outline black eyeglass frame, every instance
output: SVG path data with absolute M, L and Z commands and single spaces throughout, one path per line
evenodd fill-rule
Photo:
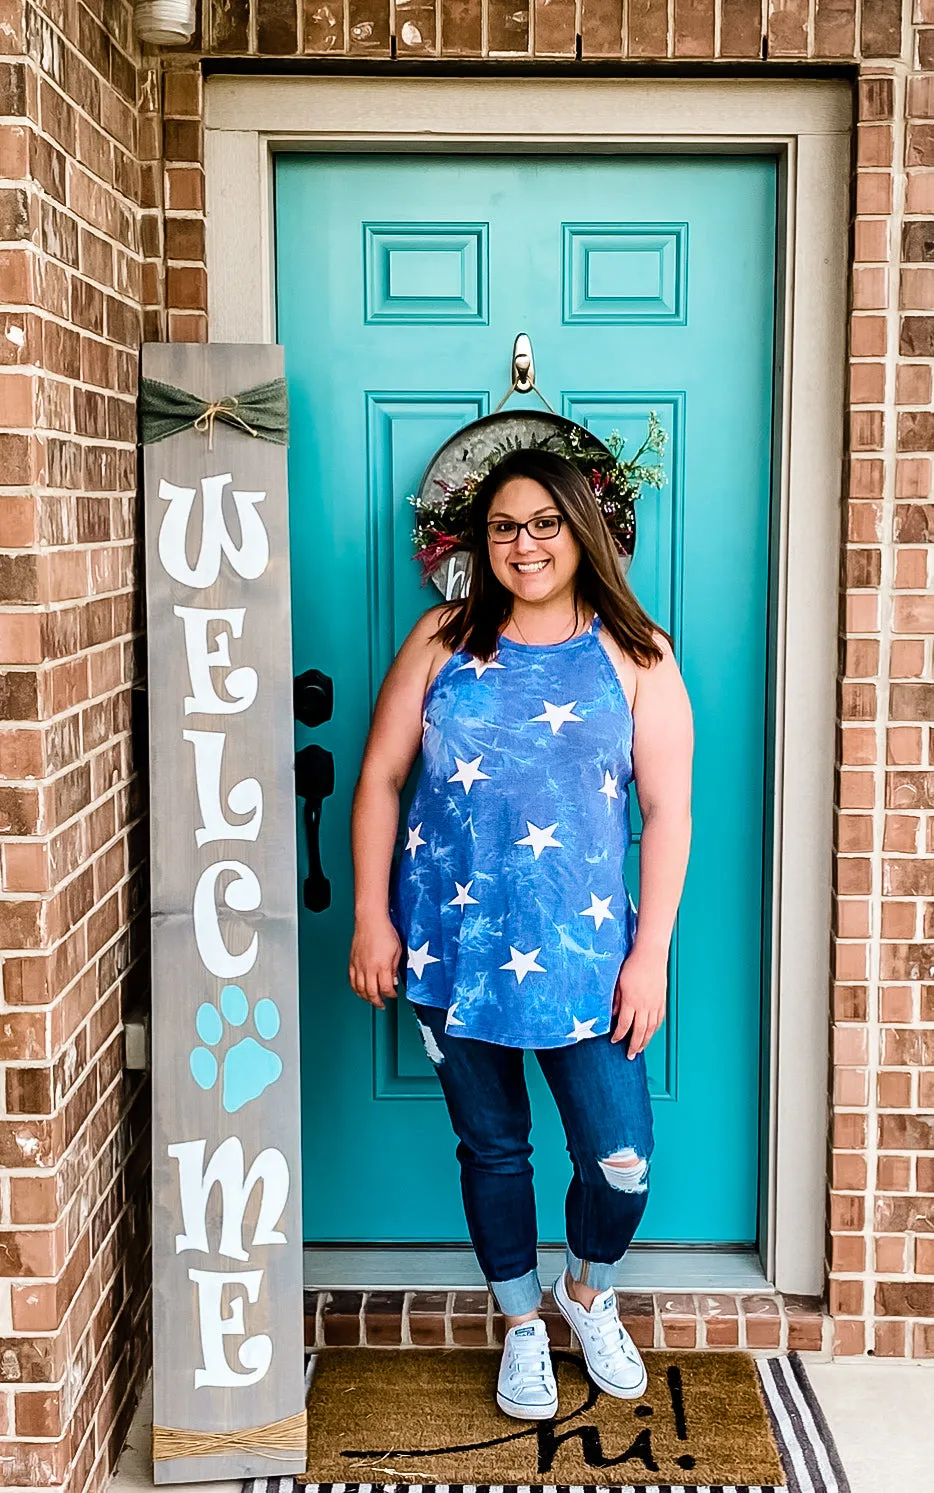
M 510 544 L 515 542 L 518 537 L 520 531 L 525 530 L 531 539 L 543 542 L 549 542 L 559 534 L 565 519 L 563 514 L 558 514 L 538 515 L 537 518 L 554 518 L 557 522 L 557 527 L 553 533 L 548 535 L 532 535 L 529 525 L 535 521 L 534 517 L 528 521 L 521 523 L 514 521 L 516 533 L 507 538 L 496 538 L 492 531 L 495 524 L 505 522 L 505 520 L 488 521 L 486 526 L 490 542 L 498 544 Z

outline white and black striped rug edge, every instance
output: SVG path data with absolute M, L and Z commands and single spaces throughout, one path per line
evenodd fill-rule
M 619 1485 L 447 1485 L 438 1484 L 346 1483 L 298 1484 L 292 1477 L 247 1480 L 244 1486 L 245 1493 L 787 1493 L 784 1487 L 777 1488 L 772 1485 L 703 1485 L 659 1484 Z
M 798 1353 L 757 1360 L 768 1409 L 785 1470 L 789 1493 L 850 1493 L 850 1487 L 831 1432 Z
M 831 1433 L 798 1353 L 792 1354 L 757 1360 L 766 1402 L 787 1479 L 783 1487 L 759 1485 L 640 1484 L 620 1485 L 465 1485 L 366 1483 L 341 1483 L 301 1484 L 291 1477 L 252 1478 L 243 1483 L 243 1493 L 850 1493 L 850 1488 Z

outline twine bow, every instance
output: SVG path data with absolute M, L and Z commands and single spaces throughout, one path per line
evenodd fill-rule
M 178 387 L 157 380 L 142 378 L 140 384 L 140 419 L 142 443 L 146 445 L 165 439 L 174 434 L 192 428 L 208 436 L 209 449 L 213 449 L 214 426 L 217 421 L 235 426 L 250 436 L 283 445 L 288 445 L 288 400 L 285 378 L 278 378 L 233 395 L 207 400 Z
M 215 420 L 220 416 L 238 424 L 254 438 L 259 432 L 237 413 L 238 399 L 235 395 L 210 403 L 201 415 L 194 421 L 193 428 L 201 433 L 208 431 L 208 449 L 213 451 L 213 437 Z

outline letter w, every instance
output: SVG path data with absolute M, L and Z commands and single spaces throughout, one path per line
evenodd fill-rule
M 228 473 L 201 479 L 202 505 L 201 541 L 195 566 L 191 567 L 188 560 L 188 529 L 196 493 L 195 488 L 182 488 L 162 478 L 158 496 L 169 505 L 160 527 L 158 549 L 161 563 L 172 579 L 199 590 L 212 585 L 218 580 L 222 553 L 226 555 L 234 569 L 243 579 L 254 580 L 264 573 L 269 559 L 268 537 L 256 505 L 265 500 L 265 492 L 234 490 L 232 494 L 240 529 L 240 543 L 236 546 L 227 529 L 223 509 L 223 491 L 233 477 Z

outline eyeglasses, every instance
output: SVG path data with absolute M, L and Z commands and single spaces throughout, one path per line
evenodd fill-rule
M 557 536 L 563 523 L 563 514 L 546 514 L 534 517 L 525 523 L 501 519 L 491 521 L 486 525 L 491 542 L 502 544 L 513 543 L 521 530 L 525 530 L 533 540 L 550 540 Z

